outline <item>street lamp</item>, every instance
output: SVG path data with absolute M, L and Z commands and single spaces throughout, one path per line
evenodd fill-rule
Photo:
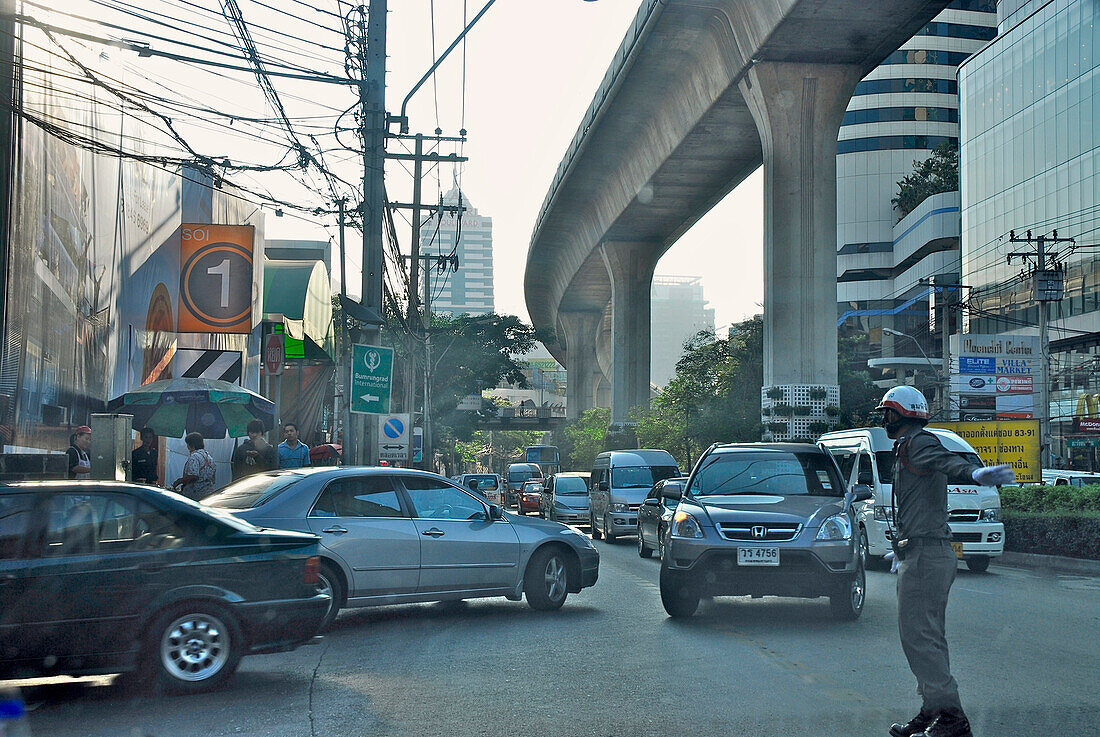
M 925 360 L 940 379 L 941 389 L 940 404 L 942 409 L 946 410 L 948 403 L 947 397 L 949 389 L 949 377 L 942 374 L 941 369 L 934 364 L 927 355 L 918 341 L 912 335 L 887 327 L 883 327 L 882 332 L 893 336 L 907 338 L 913 342 L 916 346 Z

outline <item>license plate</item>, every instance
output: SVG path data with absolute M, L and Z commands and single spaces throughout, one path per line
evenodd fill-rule
M 961 559 L 964 555 L 963 548 L 963 544 L 960 542 L 950 542 L 951 546 L 955 553 L 957 558 Z
M 779 548 L 774 548 L 740 547 L 738 550 L 738 566 L 779 566 Z

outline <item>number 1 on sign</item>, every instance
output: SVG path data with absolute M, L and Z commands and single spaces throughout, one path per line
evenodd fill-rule
M 218 265 L 207 269 L 207 273 L 211 275 L 219 275 L 222 277 L 221 282 L 221 307 L 225 308 L 229 307 L 229 294 L 230 260 L 227 258 Z

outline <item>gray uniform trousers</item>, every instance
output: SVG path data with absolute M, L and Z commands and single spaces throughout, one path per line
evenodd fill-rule
M 918 680 L 917 690 L 923 701 L 922 711 L 936 713 L 946 710 L 961 710 L 957 684 L 950 671 L 948 648 L 945 635 L 945 614 L 950 588 L 956 576 L 957 560 L 955 553 L 945 539 L 942 545 L 933 543 L 919 546 L 910 545 L 904 560 L 900 561 L 897 582 L 900 640 L 911 670 Z

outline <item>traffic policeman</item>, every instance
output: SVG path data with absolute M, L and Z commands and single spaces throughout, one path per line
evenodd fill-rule
M 951 676 L 945 630 L 945 614 L 950 588 L 956 575 L 957 558 L 950 544 L 947 505 L 947 484 L 999 485 L 1013 482 L 1015 477 L 1010 466 L 981 467 L 945 449 L 935 435 L 923 429 L 929 419 L 928 403 L 922 393 L 911 386 L 898 386 L 887 391 L 877 408 L 883 412 L 882 425 L 895 444 L 895 469 L 892 501 L 895 526 L 893 548 L 899 563 L 897 585 L 900 640 L 910 668 L 916 677 L 922 705 L 919 713 L 906 724 L 893 724 L 890 729 L 892 737 L 971 737 L 970 725 L 962 710 L 956 680 Z

